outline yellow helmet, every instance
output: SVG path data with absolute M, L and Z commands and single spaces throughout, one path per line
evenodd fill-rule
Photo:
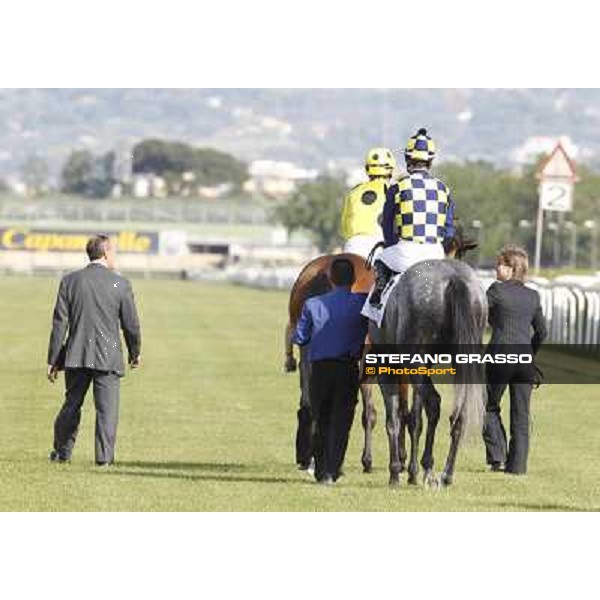
M 378 147 L 376 148 L 372 148 L 368 153 L 365 166 L 367 175 L 372 176 L 383 176 L 390 177 L 396 167 L 396 161 L 392 152 L 389 148 Z
M 420 128 L 417 133 L 408 140 L 405 151 L 405 158 L 417 161 L 429 162 L 434 159 L 436 155 L 436 144 L 428 134 L 426 128 Z

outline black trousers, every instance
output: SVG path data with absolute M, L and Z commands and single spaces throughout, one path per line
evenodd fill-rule
M 310 393 L 314 425 L 314 442 L 315 476 L 318 481 L 330 475 L 334 480 L 338 478 L 344 461 L 358 397 L 359 381 L 359 371 L 358 360 L 324 360 L 312 362 L 310 378 Z
M 308 468 L 313 457 L 313 424 L 312 409 L 310 399 L 310 368 L 311 364 L 308 359 L 308 351 L 306 347 L 300 347 L 300 362 L 299 366 L 300 376 L 300 404 L 297 414 L 297 426 L 295 443 L 296 453 L 296 463 L 302 467 Z
M 526 474 L 529 448 L 530 401 L 534 371 L 532 365 L 488 365 L 488 371 L 487 400 L 483 434 L 486 450 L 487 464 L 505 463 L 507 472 L 518 474 Z M 510 440 L 507 447 L 507 438 L 506 431 L 501 418 L 501 400 L 508 386 L 510 397 Z
M 62 459 L 68 460 L 71 456 L 76 440 L 81 417 L 81 410 L 87 392 L 92 382 L 96 414 L 95 437 L 95 459 L 97 463 L 112 463 L 114 459 L 114 451 L 117 431 L 120 388 L 120 377 L 115 373 L 99 371 L 91 369 L 66 369 L 65 374 L 66 391 L 65 401 L 56 418 L 54 426 L 54 449 Z

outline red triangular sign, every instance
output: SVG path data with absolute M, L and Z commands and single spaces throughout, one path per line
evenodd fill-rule
M 578 179 L 575 166 L 573 162 L 560 142 L 559 142 L 552 152 L 542 164 L 537 174 L 538 179 L 548 179 L 577 181 Z

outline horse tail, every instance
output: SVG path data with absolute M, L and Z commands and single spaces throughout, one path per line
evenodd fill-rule
M 466 282 L 460 276 L 456 275 L 451 278 L 445 291 L 446 321 L 448 328 L 445 337 L 447 343 L 458 347 L 459 352 L 463 346 L 470 347 L 469 352 L 473 352 L 482 342 L 482 330 L 479 319 Z M 455 418 L 462 414 L 464 429 L 474 431 L 481 431 L 483 421 L 485 390 L 483 368 L 479 363 L 460 365 L 454 387 L 455 393 L 453 416 Z

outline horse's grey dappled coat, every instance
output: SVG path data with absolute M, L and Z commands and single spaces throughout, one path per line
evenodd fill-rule
M 374 344 L 424 346 L 423 351 L 432 352 L 434 344 L 470 345 L 481 345 L 487 317 L 487 304 L 485 291 L 473 270 L 467 265 L 458 261 L 446 259 L 421 262 L 406 271 L 390 296 L 381 330 L 372 324 L 369 336 Z M 451 434 L 453 442 L 442 481 L 451 482 L 458 442 L 466 426 L 480 429 L 484 410 L 485 388 L 484 383 L 467 383 L 467 381 L 483 381 L 483 377 L 473 378 L 461 367 L 462 378 L 456 380 L 454 386 L 455 397 Z M 413 425 L 417 431 L 413 446 L 417 444 L 420 433 L 420 415 L 422 405 L 427 410 L 427 394 L 435 393 L 431 380 L 411 380 L 415 387 L 415 398 L 421 393 L 421 399 L 413 399 L 413 419 L 419 421 L 418 425 Z M 396 398 L 389 399 L 385 396 L 394 395 L 393 388 L 383 385 L 382 390 L 384 395 L 390 424 L 395 429 Z M 396 480 L 396 467 L 392 465 L 396 457 L 391 456 L 392 481 Z M 480 365 L 471 365 L 470 369 L 482 369 Z M 431 453 L 432 447 L 425 450 Z

